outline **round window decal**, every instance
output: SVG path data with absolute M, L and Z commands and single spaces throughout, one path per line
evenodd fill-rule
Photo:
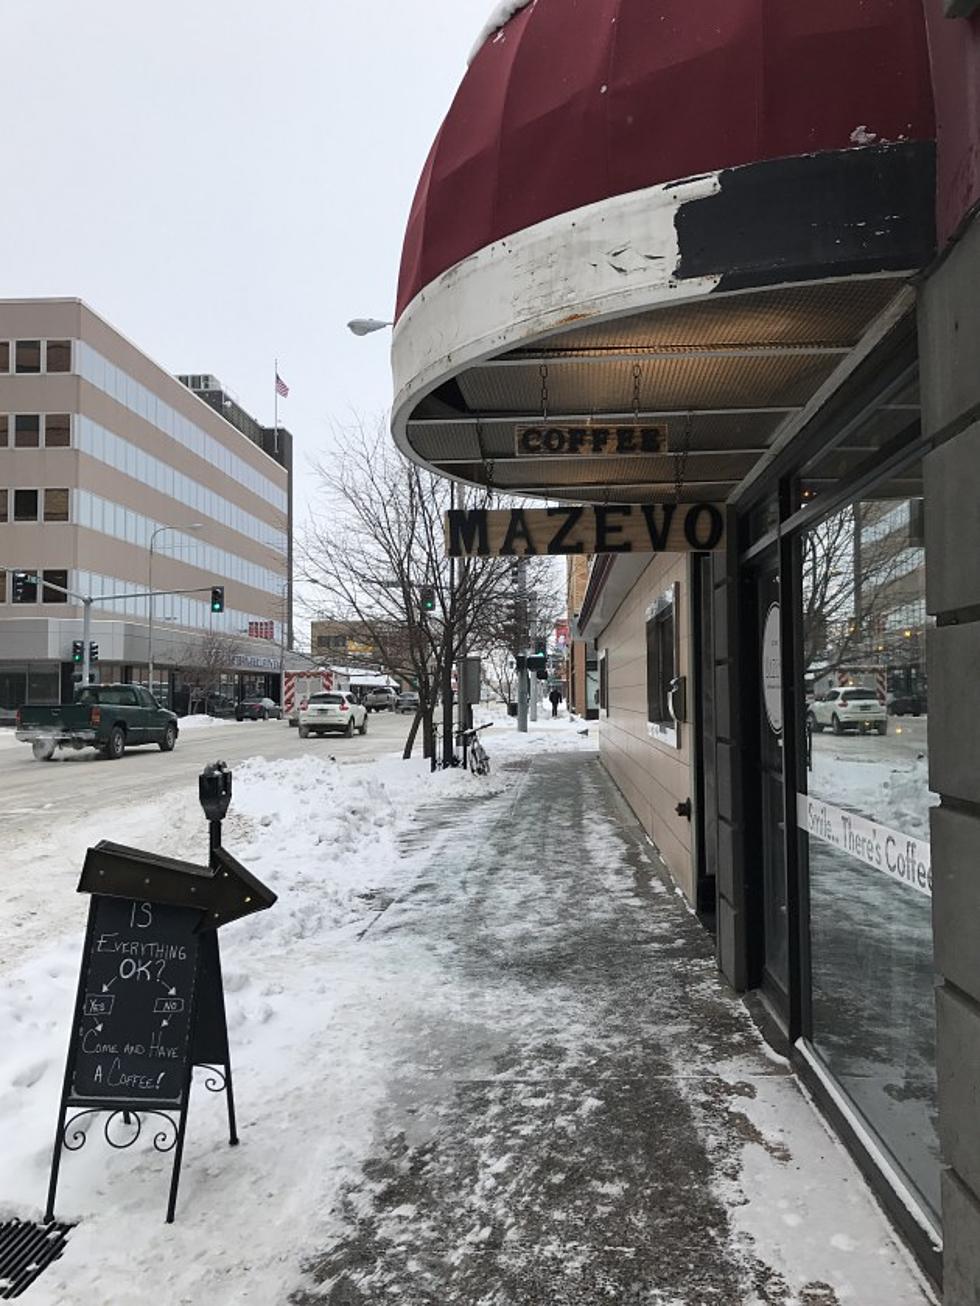
M 781 734 L 783 726 L 781 687 L 780 605 L 775 602 L 769 607 L 764 624 L 762 644 L 762 678 L 764 703 L 770 727 L 777 734 Z

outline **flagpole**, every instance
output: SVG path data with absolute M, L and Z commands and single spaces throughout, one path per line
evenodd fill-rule
M 278 359 L 274 359 L 274 450 L 277 455 L 279 451 L 278 426 L 278 408 L 279 386 Z

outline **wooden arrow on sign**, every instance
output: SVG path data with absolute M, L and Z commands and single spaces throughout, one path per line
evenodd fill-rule
M 204 867 L 106 841 L 102 841 L 87 852 L 78 887 L 80 892 L 188 908 L 198 908 L 204 913 L 199 929 L 215 928 L 272 906 L 278 897 L 222 847 L 212 851 L 213 867 Z

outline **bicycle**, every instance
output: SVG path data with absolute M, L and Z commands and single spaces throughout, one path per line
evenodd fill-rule
M 458 732 L 457 741 L 462 743 L 464 754 L 463 765 L 468 765 L 469 769 L 474 775 L 487 776 L 490 772 L 490 760 L 478 736 L 480 731 L 492 727 L 493 722 L 488 722 L 481 726 Z
M 479 732 L 492 726 L 494 722 L 487 722 L 483 726 L 456 731 L 454 737 L 455 744 L 463 747 L 462 757 L 455 747 L 450 762 L 446 765 L 441 757 L 438 740 L 438 731 L 434 732 L 434 751 L 431 764 L 432 771 L 443 769 L 447 765 L 452 767 L 467 767 L 474 775 L 487 776 L 490 772 L 490 759 L 477 737 Z

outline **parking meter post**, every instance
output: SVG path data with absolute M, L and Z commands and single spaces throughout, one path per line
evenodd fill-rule
M 213 865 L 215 853 L 221 849 L 222 823 L 230 804 L 232 793 L 232 773 L 225 762 L 219 761 L 205 767 L 199 778 L 199 799 L 209 826 L 209 863 Z

